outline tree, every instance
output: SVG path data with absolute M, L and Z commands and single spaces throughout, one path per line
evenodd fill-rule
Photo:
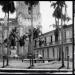
M 61 1 L 58 1 L 54 2 L 50 5 L 55 9 L 53 13 L 53 17 L 55 17 L 56 28 L 54 34 L 55 32 L 55 41 L 58 41 L 58 37 L 59 33 L 58 28 L 59 30 L 59 19 L 61 19 L 61 15 L 63 15 L 61 10 L 61 6 L 63 6 L 64 6 L 65 3 L 64 2 Z M 62 5 L 61 2 L 62 2 L 64 4 Z
M 51 6 L 53 6 L 55 10 L 53 14 L 54 18 L 55 16 L 55 21 L 57 17 L 58 21 L 58 26 L 59 24 L 59 19 L 61 19 L 61 27 L 62 25 L 63 19 L 64 19 L 63 16 L 62 10 L 65 5 L 66 7 L 65 1 L 56 1 L 56 2 L 51 4 Z M 63 27 L 62 27 L 61 28 L 61 33 L 62 41 L 61 39 L 62 43 L 61 45 L 62 53 L 62 66 L 60 67 L 64 67 L 64 60 L 63 47 Z M 57 24 L 56 26 L 56 30 L 58 28 Z M 56 34 L 58 33 L 57 31 Z M 65 15 L 64 14 L 64 16 L 65 16 Z M 66 20 L 66 17 L 65 18 Z
M 39 35 L 43 34 L 42 33 L 40 29 L 41 28 L 36 27 L 38 28 L 34 28 L 33 31 L 33 39 L 35 39 L 39 37 Z
M 33 48 L 33 6 L 36 7 L 34 6 L 38 5 L 39 1 L 25 1 L 25 4 L 30 6 L 29 7 L 28 10 L 30 15 L 31 13 L 31 47 L 29 51 L 31 53 L 33 54 L 31 55 L 34 55 Z M 32 61 L 32 65 L 33 67 L 33 63 Z
M 37 26 L 35 29 L 33 26 L 33 40 L 35 40 L 35 46 L 36 44 L 36 38 L 37 38 L 42 34 L 42 30 L 41 32 L 40 27 Z M 31 37 L 32 33 L 31 35 L 31 29 L 29 29 L 28 38 L 29 36 L 29 43 L 31 43 Z
M 31 14 L 31 30 L 30 28 L 31 34 L 31 43 L 32 47 L 30 53 L 32 52 L 33 53 L 32 49 L 33 51 L 33 6 L 36 7 L 34 6 L 38 5 L 39 1 L 25 1 L 25 4 L 28 5 L 29 5 L 28 12 L 29 10 L 29 14 Z
M 7 22 L 8 21 L 7 25 L 8 23 L 8 30 L 7 35 L 8 37 L 9 27 L 9 12 L 12 13 L 14 13 L 15 9 L 14 2 L 12 1 L 0 1 L 0 4 L 2 7 L 3 12 L 5 12 L 5 18 L 8 14 Z M 8 43 L 7 55 L 8 56 L 9 49 L 9 45 Z M 7 67 L 8 65 L 8 57 L 7 59 Z M 8 41 L 9 43 L 9 38 Z
M 12 45 L 14 50 L 14 46 L 16 46 L 16 39 L 18 39 L 17 33 L 18 34 L 16 26 L 14 29 L 12 29 L 9 35 L 10 44 L 10 48 Z
M 20 37 L 19 42 L 19 43 L 21 47 L 25 45 L 25 41 L 27 37 L 28 36 L 24 35 Z

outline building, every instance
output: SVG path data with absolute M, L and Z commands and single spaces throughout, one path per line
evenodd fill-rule
M 41 54 L 43 58 L 47 59 L 47 58 L 52 60 L 56 59 L 54 60 L 58 60 L 62 59 L 62 55 L 61 51 L 62 53 L 61 48 L 61 39 L 62 41 L 61 36 L 61 27 L 59 30 L 58 40 L 56 42 L 55 37 L 58 37 L 56 36 L 55 35 L 55 30 L 51 31 L 41 35 L 42 36 L 38 36 L 40 37 L 34 40 L 36 40 L 36 45 L 34 49 L 35 53 L 35 57 L 37 58 L 39 54 Z M 68 26 L 63 26 L 63 47 L 64 55 L 64 59 L 67 60 L 67 58 L 68 54 L 71 61 L 72 59 L 72 25 L 66 25 Z M 39 43 L 39 39 L 44 40 L 44 41 L 40 47 Z
M 23 26 L 23 28 L 21 28 L 21 36 L 24 32 L 25 34 L 28 30 L 29 29 L 31 28 L 31 18 L 32 20 L 31 15 L 33 16 L 33 25 L 35 28 L 37 25 L 41 25 L 41 19 L 40 8 L 40 4 L 38 2 L 38 5 L 34 6 L 33 7 L 33 15 L 31 14 L 29 10 L 29 5 L 27 5 L 26 6 L 25 1 L 16 1 L 16 15 L 18 22 L 18 24 Z
M 26 5 L 24 2 L 24 1 L 16 1 L 16 19 L 10 19 L 10 22 L 9 22 L 9 34 L 10 32 L 14 27 L 17 27 L 19 33 L 19 37 L 21 37 L 23 34 L 28 33 L 28 31 L 31 28 L 31 14 L 29 13 L 30 11 L 28 10 L 29 9 L 29 5 Z M 35 7 L 33 7 L 33 25 L 35 28 L 37 25 L 41 25 L 41 14 L 40 14 L 40 7 L 39 7 L 39 2 L 38 5 L 36 5 Z M 24 47 L 21 47 L 19 45 L 17 45 L 17 48 L 15 50 L 12 50 L 10 48 L 11 52 L 13 52 L 13 54 L 16 54 L 21 56 L 26 56 L 26 54 L 28 53 L 28 39 L 26 40 L 26 43 Z M 4 36 L 4 40 L 7 37 L 7 27 L 4 30 L 5 33 L 3 33 Z M 0 49 L 0 55 L 2 56 L 2 44 Z M 2 30 L 1 30 L 1 33 L 0 34 L 1 37 L 0 37 L 2 42 Z M 0 23 L 2 21 L 4 22 L 4 19 L 0 19 Z M 2 27 L 2 24 L 4 25 L 4 23 L 1 23 L 1 27 Z M 1 28 L 2 29 L 2 28 Z
M 40 4 L 39 3 L 36 6 L 33 6 L 33 9 L 32 8 L 33 11 L 31 15 L 30 11 L 29 11 L 29 5 L 27 5 L 25 4 L 25 1 L 16 1 L 16 18 L 17 18 L 17 21 L 19 25 L 23 27 L 20 27 L 20 36 L 22 36 L 23 34 L 29 33 L 29 29 L 31 29 L 32 24 L 33 25 L 33 27 L 36 27 L 37 25 L 41 25 L 41 14 L 40 14 Z M 26 55 L 28 53 L 28 46 L 27 45 L 29 44 L 27 43 L 28 41 L 26 41 L 26 45 L 25 48 L 22 48 L 20 51 L 18 51 L 21 55 Z M 25 49 L 23 51 L 21 51 L 22 49 Z M 33 19 L 33 22 L 31 21 Z M 33 17 L 30 16 L 32 15 Z M 21 51 L 21 52 L 20 51 Z

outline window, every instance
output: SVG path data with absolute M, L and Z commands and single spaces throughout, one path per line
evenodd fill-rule
M 50 44 L 52 44 L 52 34 L 50 37 Z
M 55 57 L 55 52 L 53 47 L 53 57 Z
M 51 37 L 51 44 L 52 42 L 52 35 Z
M 67 55 L 70 53 L 68 52 L 69 50 L 67 46 L 66 49 Z
M 64 37 L 64 42 L 66 42 L 66 30 L 64 30 L 63 39 Z
M 36 43 L 37 41 L 35 39 L 35 46 L 33 47 L 36 47 Z
M 59 30 L 57 28 L 54 32 L 55 36 L 55 42 L 58 42 Z
M 46 36 L 45 38 L 45 46 L 46 44 Z
M 47 48 L 47 56 L 49 59 L 49 48 Z
M 69 55 L 69 50 L 67 46 L 65 49 L 65 56 L 66 60 L 68 55 Z

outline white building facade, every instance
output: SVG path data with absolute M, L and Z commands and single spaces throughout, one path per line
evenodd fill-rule
M 40 53 L 42 55 L 44 59 L 58 60 L 62 59 L 62 55 L 61 46 L 61 39 L 62 41 L 61 36 L 61 28 L 59 31 L 58 41 L 56 43 L 55 38 L 54 30 L 47 33 L 43 34 L 38 38 L 35 40 L 37 40 L 35 50 L 34 49 L 35 53 L 35 57 L 37 58 Z M 67 59 L 68 54 L 71 61 L 72 59 L 72 53 L 73 55 L 72 50 L 73 52 L 72 47 L 72 25 L 67 25 L 67 27 L 63 28 L 63 50 L 64 56 L 64 60 L 68 60 Z M 41 48 L 39 45 L 39 38 L 44 39 L 45 42 L 41 45 Z

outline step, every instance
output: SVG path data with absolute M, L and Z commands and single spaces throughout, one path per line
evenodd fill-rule
M 0 68 L 0 72 L 26 72 L 24 73 L 29 72 L 72 72 L 72 69 L 22 69 L 10 68 Z

